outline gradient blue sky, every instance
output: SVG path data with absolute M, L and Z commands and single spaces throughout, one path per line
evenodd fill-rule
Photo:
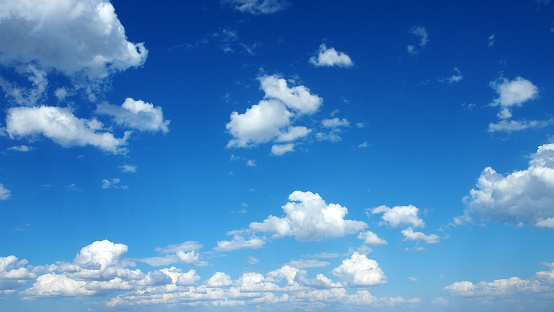
M 0 236 L 0 311 L 272 311 L 295 310 L 343 311 L 550 311 L 554 306 L 554 57 L 554 4 L 549 0 L 499 1 L 328 1 L 259 0 L 145 1 L 69 0 L 65 1 L 1 0 L 0 5 Z

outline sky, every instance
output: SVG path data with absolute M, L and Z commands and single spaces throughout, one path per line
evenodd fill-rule
M 472 1 L 349 1 L 235 0 L 162 1 L 79 0 L 0 0 L 0 311 L 551 311 L 554 305 L 554 3 L 549 0 Z

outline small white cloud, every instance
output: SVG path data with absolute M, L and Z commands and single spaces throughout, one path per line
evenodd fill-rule
M 316 260 L 293 260 L 286 264 L 287 265 L 291 267 L 299 269 L 308 268 L 320 267 L 324 267 L 330 264 L 329 262 Z
M 357 146 L 360 148 L 365 148 L 369 146 L 369 143 L 366 141 L 365 141 Z
M 286 144 L 276 144 L 272 146 L 271 150 L 271 154 L 273 155 L 280 156 L 285 154 L 286 153 L 294 151 L 294 145 L 293 143 L 290 143 Z
M 334 118 L 332 119 L 323 119 L 321 122 L 322 126 L 328 128 L 348 127 L 350 126 L 350 122 L 345 118 L 340 119 L 338 118 Z
M 120 168 L 123 172 L 136 173 L 137 167 L 132 165 L 125 164 L 121 166 L 120 167 Z
M 11 191 L 5 188 L 3 184 L 0 184 L 0 200 L 4 200 L 9 199 L 11 195 Z
M 367 232 L 362 232 L 356 237 L 359 239 L 363 240 L 365 245 L 371 245 L 375 246 L 380 245 L 384 245 L 388 244 L 386 241 L 380 238 L 374 233 L 370 231 L 365 231 Z
M 411 28 L 408 32 L 412 35 L 416 37 L 420 38 L 419 45 L 420 48 L 424 48 L 427 44 L 429 40 L 428 37 L 427 31 L 426 31 L 425 27 L 424 27 L 420 25 L 416 25 Z M 418 54 L 419 52 L 415 45 L 407 45 L 407 50 L 409 54 L 414 55 Z
M 420 232 L 414 232 L 412 228 L 410 226 L 409 228 L 402 230 L 401 233 L 405 236 L 405 240 L 415 241 L 419 241 L 420 240 L 424 241 L 428 244 L 432 244 L 439 243 L 441 238 L 437 235 L 433 234 L 429 235 L 425 235 L 424 233 Z
M 364 287 L 373 286 L 386 283 L 386 277 L 382 270 L 380 269 L 378 264 L 375 260 L 369 259 L 364 255 L 355 252 L 350 259 L 343 260 L 341 265 L 333 270 L 332 274 L 340 278 L 342 282 L 350 287 Z
M 272 237 L 277 238 L 288 236 L 293 236 L 300 241 L 318 241 L 326 238 L 341 237 L 346 235 L 355 233 L 367 227 L 366 223 L 359 221 L 349 220 L 343 219 L 348 212 L 348 208 L 335 204 L 331 204 L 327 205 L 323 199 L 317 193 L 296 191 L 289 195 L 290 202 L 281 207 L 286 215 L 283 219 L 275 216 L 270 216 L 261 223 L 256 222 L 250 223 L 250 230 L 257 232 L 266 232 L 275 233 Z
M 456 67 L 455 69 L 454 67 L 454 71 L 456 71 L 456 74 L 446 79 L 447 82 L 451 84 L 452 83 L 461 81 L 463 78 L 463 76 L 460 70 Z
M 495 42 L 495 35 L 494 33 L 488 37 L 488 46 L 489 48 L 494 46 Z
M 235 10 L 237 10 L 241 12 L 248 13 L 255 15 L 268 14 L 273 14 L 286 9 L 289 5 L 288 1 L 278 0 L 223 0 L 222 2 L 233 6 Z
M 539 121 L 533 120 L 527 121 L 529 120 L 523 120 L 519 121 L 513 120 L 501 120 L 495 123 L 490 123 L 489 125 L 488 132 L 510 132 L 536 128 L 543 128 L 548 126 L 554 123 L 554 118 L 549 120 Z M 503 118 L 502 116 L 499 117 Z
M 169 131 L 168 126 L 170 122 L 169 120 L 164 120 L 162 109 L 161 107 L 154 107 L 154 105 L 140 100 L 135 100 L 131 98 L 127 98 L 121 107 L 105 103 L 99 104 L 97 107 L 96 113 L 112 116 L 116 123 L 134 129 L 145 131 L 150 131 L 154 132 L 159 131 L 166 133 Z
M 230 251 L 249 248 L 250 249 L 257 249 L 263 247 L 266 243 L 265 239 L 260 238 L 251 233 L 247 231 L 232 231 L 227 234 L 229 235 L 233 235 L 233 239 L 230 241 L 217 241 L 217 247 L 214 248 L 215 251 Z
M 353 62 L 349 56 L 342 52 L 337 52 L 333 47 L 329 48 L 324 44 L 320 44 L 319 51 L 316 59 L 315 55 L 309 59 L 310 63 L 317 67 L 325 66 L 330 67 L 334 66 L 343 67 L 353 67 Z
M 510 81 L 505 78 L 500 78 L 496 81 L 492 81 L 490 85 L 498 94 L 498 98 L 494 99 L 491 105 L 501 107 L 501 109 L 510 108 L 516 106 L 520 106 L 526 101 L 534 99 L 538 96 L 538 88 L 531 82 L 521 77 L 516 77 L 514 80 Z
M 10 151 L 24 152 L 28 152 L 34 149 L 35 148 L 24 145 L 21 145 L 17 146 L 13 146 L 6 149 Z
M 248 256 L 247 258 L 247 262 L 250 264 L 257 264 L 259 261 L 259 259 L 255 257 L 251 256 Z
M 120 182 L 121 182 L 119 178 L 114 178 L 110 179 L 103 179 L 102 182 L 102 188 L 106 189 L 110 188 L 121 189 L 128 189 L 128 186 L 126 185 L 121 185 Z
M 408 206 L 396 206 L 392 208 L 385 206 L 381 206 L 376 208 L 370 209 L 369 208 L 367 212 L 373 215 L 383 213 L 382 217 L 381 217 L 383 221 L 379 224 L 385 224 L 393 228 L 395 228 L 402 224 L 406 224 L 410 225 L 414 227 L 424 227 L 425 225 L 423 220 L 418 217 L 419 209 L 412 205 Z
M 409 280 L 414 282 L 418 282 L 418 279 L 414 277 L 408 277 Z
M 204 284 L 209 287 L 227 287 L 232 285 L 233 283 L 230 276 L 222 272 L 215 272 L 213 276 L 208 279 Z
M 77 118 L 69 109 L 47 106 L 41 106 L 37 107 L 16 107 L 8 109 L 6 125 L 9 137 L 13 139 L 18 138 L 42 135 L 65 147 L 91 145 L 114 154 L 125 154 L 127 150 L 124 146 L 130 133 L 126 132 L 124 137 L 119 139 L 115 138 L 113 134 L 106 131 L 102 132 L 103 125 L 95 119 L 90 120 Z
M 256 165 L 256 161 L 254 160 L 247 160 L 246 165 L 250 167 L 255 167 Z

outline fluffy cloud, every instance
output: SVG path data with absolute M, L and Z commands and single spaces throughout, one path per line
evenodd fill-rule
M 164 247 L 159 247 L 154 250 L 165 255 L 162 257 L 154 257 L 135 259 L 132 260 L 146 263 L 152 266 L 164 266 L 180 262 L 192 266 L 205 266 L 209 264 L 204 261 L 200 260 L 201 254 L 196 251 L 202 248 L 202 245 L 195 241 L 189 241 L 175 245 L 171 245 Z
M 428 35 L 426 30 L 424 26 L 419 25 L 417 25 L 410 28 L 409 33 L 414 36 L 420 38 L 419 47 L 421 48 L 425 47 L 428 41 Z M 409 54 L 414 55 L 418 54 L 419 52 L 415 45 L 407 45 L 407 50 Z
M 476 296 L 506 296 L 524 293 L 528 293 L 544 291 L 546 287 L 541 285 L 540 281 L 536 280 L 526 280 L 515 277 L 510 277 L 512 278 L 495 280 L 492 282 L 484 282 L 484 281 L 474 284 L 468 281 L 457 282 L 443 288 L 448 291 L 453 295 L 467 297 Z
M 230 276 L 222 272 L 216 272 L 212 277 L 205 282 L 205 285 L 211 287 L 222 287 L 231 286 L 233 283 Z
M 386 241 L 380 238 L 374 233 L 370 231 L 366 231 L 368 232 L 362 232 L 358 234 L 357 238 L 363 240 L 365 245 L 373 245 L 375 246 L 380 245 L 384 245 L 388 244 Z
M 214 250 L 219 251 L 230 251 L 247 248 L 256 249 L 263 247 L 265 244 L 265 239 L 260 238 L 254 235 L 248 231 L 232 231 L 226 234 L 233 235 L 233 239 L 230 241 L 217 241 L 217 247 L 214 248 Z
M 532 154 L 528 169 L 513 172 L 505 176 L 496 172 L 492 167 L 485 168 L 479 178 L 475 188 L 470 191 L 470 196 L 466 199 L 467 207 L 465 211 L 466 218 L 475 214 L 479 219 L 514 224 L 525 224 L 537 227 L 545 227 L 554 228 L 554 144 L 546 144 L 539 147 L 536 153 Z
M 330 67 L 334 66 L 343 67 L 349 67 L 353 66 L 353 62 L 349 56 L 342 52 L 337 52 L 333 47 L 329 48 L 324 44 L 320 44 L 319 50 L 317 58 L 314 56 L 310 58 L 309 62 L 317 67 L 326 66 Z
M 127 138 L 130 133 L 126 132 L 123 138 L 115 138 L 113 134 L 102 130 L 104 125 L 94 118 L 89 120 L 77 118 L 69 109 L 49 106 L 41 106 L 37 107 L 16 107 L 8 109 L 6 124 L 6 130 L 11 139 L 40 135 L 42 135 L 65 147 L 91 145 L 114 154 L 125 154 L 128 150 L 123 147 L 126 143 Z
M 112 116 L 117 124 L 126 126 L 126 127 L 143 131 L 149 131 L 153 132 L 160 131 L 166 133 L 169 131 L 168 126 L 170 122 L 169 120 L 164 120 L 161 106 L 155 107 L 151 104 L 140 100 L 135 100 L 131 98 L 127 98 L 121 107 L 105 103 L 99 104 L 96 111 L 97 113 Z
M 347 220 L 343 219 L 348 212 L 347 208 L 336 204 L 331 204 L 327 205 L 320 195 L 309 192 L 296 191 L 289 195 L 290 202 L 282 207 L 285 213 L 285 217 L 281 218 L 274 216 L 270 216 L 261 223 L 256 222 L 250 223 L 250 230 L 257 232 L 271 232 L 275 233 L 272 237 L 277 238 L 287 236 L 293 236 L 300 241 L 318 241 L 326 238 L 339 237 L 355 233 L 367 227 L 366 223 L 359 221 Z
M 402 230 L 401 233 L 405 236 L 405 240 L 415 241 L 419 241 L 420 240 L 424 241 L 428 244 L 434 244 L 439 242 L 441 238 L 437 235 L 433 234 L 429 235 L 425 235 L 424 233 L 420 232 L 414 232 L 412 228 L 410 226 L 409 228 Z
M 281 0 L 223 0 L 223 2 L 233 6 L 235 10 L 255 15 L 268 14 L 273 14 L 277 12 L 281 11 L 285 9 L 289 6 L 288 2 Z
M 0 295 L 4 294 L 8 294 L 13 292 L 24 284 L 28 280 L 34 279 L 38 276 L 34 273 L 29 271 L 25 266 L 28 262 L 24 260 L 19 261 L 17 257 L 12 255 L 5 257 L 0 257 Z
M 226 147 L 248 147 L 272 141 L 280 143 L 293 141 L 307 136 L 312 130 L 306 127 L 293 125 L 301 115 L 312 114 L 318 110 L 322 103 L 322 99 L 310 93 L 309 89 L 303 86 L 289 87 L 285 79 L 274 76 L 265 76 L 258 78 L 265 95 L 263 100 L 247 109 L 245 113 L 232 112 L 226 128 L 233 137 L 228 143 Z M 272 149 L 272 155 L 280 155 L 293 150 L 293 143 L 275 145 Z
M 402 224 L 406 224 L 410 225 L 414 227 L 424 227 L 424 221 L 418 217 L 419 209 L 412 205 L 407 206 L 397 206 L 390 208 L 386 206 L 382 206 L 372 209 L 368 209 L 368 213 L 373 214 L 371 215 L 383 213 L 382 220 L 381 224 L 385 224 L 391 227 L 395 228 Z
M 5 188 L 3 184 L 0 184 L 0 200 L 5 200 L 11 197 L 11 191 Z
M 342 282 L 351 287 L 364 287 L 378 285 L 386 282 L 386 277 L 382 270 L 380 269 L 378 264 L 375 260 L 369 259 L 365 256 L 356 252 L 348 259 L 343 260 L 341 265 L 333 270 L 333 274 L 341 279 Z
M 35 62 L 47 70 L 54 69 L 69 75 L 73 75 L 79 72 L 83 72 L 90 78 L 104 77 L 112 72 L 142 65 L 146 59 L 147 51 L 143 44 L 135 44 L 127 41 L 124 28 L 116 16 L 114 8 L 109 1 L 99 0 L 82 1 L 72 0 L 65 1 L 7 0 L 0 3 L 0 41 L 4 43 L 0 48 L 0 63 L 7 65 Z

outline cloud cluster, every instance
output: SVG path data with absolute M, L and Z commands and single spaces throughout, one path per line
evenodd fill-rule
M 302 126 L 294 126 L 293 124 L 301 115 L 310 115 L 316 112 L 324 101 L 316 95 L 311 94 L 309 90 L 304 86 L 289 87 L 286 80 L 274 75 L 259 77 L 261 88 L 265 94 L 264 99 L 241 114 L 235 111 L 230 115 L 230 121 L 226 126 L 227 130 L 234 137 L 228 142 L 227 147 L 248 147 L 272 141 L 276 143 L 272 149 L 273 155 L 281 155 L 294 149 L 293 141 L 307 136 L 312 130 Z
M 234 7 L 234 9 L 245 13 L 249 13 L 255 15 L 269 14 L 273 14 L 286 9 L 289 5 L 288 1 L 278 0 L 223 0 L 222 2 L 230 5 Z
M 531 82 L 521 77 L 517 77 L 510 81 L 505 78 L 500 78 L 490 83 L 490 85 L 496 92 L 499 96 L 489 105 L 493 106 L 497 106 L 501 109 L 497 115 L 499 122 L 489 124 L 488 132 L 507 132 L 518 131 L 533 128 L 541 128 L 553 123 L 553 120 L 540 121 L 532 120 L 511 120 L 512 116 L 512 109 L 516 107 L 521 107 L 525 102 L 538 98 L 538 88 Z
M 419 298 L 387 297 L 377 298 L 365 289 L 358 289 L 351 295 L 345 287 L 362 288 L 385 283 L 386 277 L 375 260 L 369 259 L 364 255 L 356 253 L 343 260 L 341 265 L 332 270 L 332 274 L 341 280 L 336 281 L 320 273 L 313 277 L 303 268 L 315 267 L 305 263 L 295 266 L 285 265 L 278 269 L 264 274 L 253 272 L 246 272 L 235 279 L 223 272 L 216 272 L 210 277 L 203 280 L 194 270 L 185 271 L 175 267 L 163 268 L 145 273 L 138 269 L 129 269 L 135 263 L 124 257 L 128 250 L 126 245 L 103 240 L 94 242 L 82 248 L 71 263 L 60 261 L 50 265 L 36 266 L 29 265 L 26 260 L 18 260 L 16 256 L 0 257 L 0 296 L 5 296 L 18 294 L 23 300 L 33 300 L 51 297 L 76 297 L 95 296 L 99 299 L 108 298 L 104 304 L 108 307 L 130 307 L 173 304 L 207 307 L 257 305 L 261 304 L 298 309 L 313 306 L 341 305 L 348 306 L 390 306 L 419 303 Z M 192 252 L 202 247 L 196 242 L 186 242 L 181 244 L 155 249 L 159 252 L 175 254 Z M 32 282 L 32 287 L 19 291 L 27 282 Z
M 273 237 L 278 238 L 288 236 L 293 236 L 300 241 L 319 241 L 327 238 L 342 237 L 349 234 L 354 234 L 367 227 L 367 224 L 361 221 L 346 220 L 345 217 L 348 212 L 347 208 L 337 204 L 326 204 L 319 194 L 310 192 L 296 191 L 289 195 L 290 202 L 281 207 L 286 215 L 282 218 L 274 216 L 270 216 L 262 222 L 254 222 L 250 224 L 249 229 L 255 232 L 261 232 L 274 233 Z
M 97 107 L 96 113 L 112 116 L 114 120 L 117 124 L 125 126 L 132 129 L 136 129 L 142 131 L 150 131 L 152 132 L 161 131 L 167 134 L 168 130 L 169 120 L 164 120 L 162 109 L 161 107 L 154 107 L 154 105 L 140 100 L 135 100 L 131 98 L 126 98 L 125 102 L 120 106 L 117 106 L 106 103 L 100 103 Z
M 334 47 L 328 48 L 325 44 L 321 44 L 318 53 L 317 57 L 313 56 L 309 60 L 310 63 L 317 67 L 324 67 L 322 66 L 329 67 L 335 66 L 342 67 L 352 67 L 353 63 L 350 57 L 344 53 L 336 51 Z
M 532 226 L 554 228 L 554 144 L 546 144 L 539 147 L 536 153 L 532 154 L 528 169 L 515 171 L 507 175 L 498 174 L 492 167 L 485 168 L 481 174 L 474 189 L 470 190 L 470 195 L 466 200 L 465 220 L 474 215 L 480 219 L 512 224 L 526 224 Z

